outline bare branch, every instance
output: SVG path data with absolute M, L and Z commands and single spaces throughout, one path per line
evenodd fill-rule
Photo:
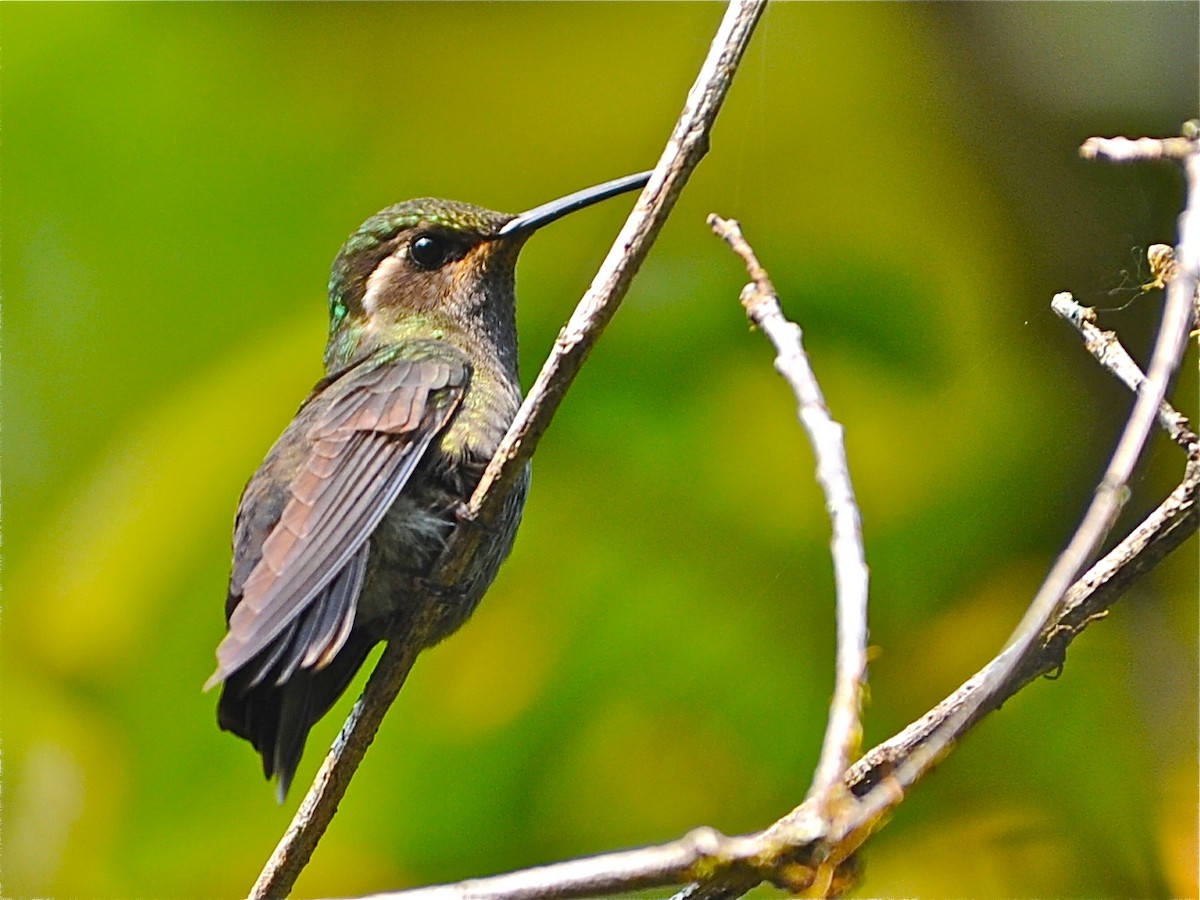
M 505 497 L 529 458 L 590 351 L 613 315 L 692 171 L 707 152 L 711 130 L 754 29 L 765 8 L 766 0 L 732 0 L 655 170 L 582 300 L 556 339 L 555 345 L 471 498 L 468 513 L 484 527 L 498 514 Z M 454 536 L 463 546 L 452 543 L 439 573 L 444 584 L 453 584 L 482 536 L 479 529 L 462 528 Z
M 949 715 L 926 740 L 899 765 L 893 776 L 900 794 L 925 775 L 984 711 L 995 707 L 998 696 L 1008 691 L 1007 683 L 1030 665 L 1042 637 L 1055 621 L 1068 588 L 1091 559 L 1111 529 L 1127 495 L 1127 485 L 1154 424 L 1172 376 L 1181 361 L 1187 340 L 1200 256 L 1200 130 L 1188 125 L 1186 138 L 1163 141 L 1152 149 L 1146 140 L 1093 139 L 1084 144 L 1083 155 L 1114 159 L 1179 158 L 1179 139 L 1188 142 L 1184 162 L 1188 186 L 1185 208 L 1179 219 L 1178 275 L 1168 287 L 1162 323 L 1147 373 L 1110 463 L 1080 524 L 1063 553 L 1058 557 L 1007 645 L 989 669 L 984 669 L 982 682 L 969 701 Z M 896 790 L 871 792 L 864 800 L 861 823 L 875 820 L 895 802 Z
M 650 180 L 579 305 L 564 328 L 507 435 L 489 465 L 470 503 L 477 516 L 487 522 L 496 513 L 506 490 L 512 486 L 601 331 L 607 325 L 693 169 L 708 150 L 711 130 L 755 27 L 765 7 L 765 0 L 732 0 L 678 120 Z
M 1050 305 L 1054 312 L 1077 329 L 1085 340 L 1085 347 L 1101 365 L 1135 393 L 1139 391 L 1145 380 L 1145 376 L 1122 345 L 1114 332 L 1102 330 L 1095 325 L 1096 313 L 1094 309 L 1080 306 L 1070 293 L 1064 292 L 1054 296 Z M 1188 419 L 1165 401 L 1159 406 L 1158 417 L 1159 424 L 1175 442 L 1186 448 L 1196 443 L 1197 437 L 1190 427 Z
M 798 414 L 812 445 L 817 464 L 816 477 L 824 491 L 833 528 L 832 549 L 836 586 L 838 631 L 835 688 L 822 750 L 808 798 L 817 798 L 821 818 L 828 820 L 841 793 L 843 774 L 860 747 L 862 688 L 867 672 L 867 640 L 868 571 L 862 542 L 861 519 L 851 482 L 845 450 L 842 426 L 833 420 L 803 347 L 801 329 L 784 317 L 773 284 L 742 233 L 738 222 L 711 215 L 707 223 L 744 261 L 752 282 L 744 288 L 740 299 L 751 321 L 763 330 L 778 352 L 775 367 L 791 386 L 799 404 Z
M 476 518 L 456 530 L 430 581 L 444 586 L 454 584 L 480 541 L 481 531 L 495 517 L 514 482 L 529 459 L 583 361 L 613 314 L 694 168 L 708 149 L 709 135 L 748 42 L 765 6 L 765 0 L 732 0 L 657 167 L 589 289 L 558 338 L 554 348 L 470 501 L 468 513 Z M 249 895 L 256 900 L 287 895 L 330 822 L 351 779 L 425 641 L 428 627 L 418 620 L 404 640 L 391 640 L 286 832 L 261 873 Z
M 355 705 L 325 758 L 289 826 L 264 867 L 250 893 L 250 898 L 285 897 L 313 853 L 368 746 L 374 738 L 384 714 L 399 692 L 420 650 L 420 645 L 415 642 L 389 642 Z
M 1200 132 L 1200 122 L 1193 120 L 1183 124 L 1181 136 L 1162 139 L 1148 138 L 1131 139 L 1119 136 L 1111 138 L 1093 137 L 1086 140 L 1080 147 L 1080 155 L 1089 160 L 1103 160 L 1119 163 L 1124 163 L 1170 159 L 1184 160 L 1194 153 L 1195 140 Z

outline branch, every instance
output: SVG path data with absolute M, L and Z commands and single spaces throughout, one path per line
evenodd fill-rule
M 832 549 L 836 585 L 838 632 L 835 688 L 824 743 L 808 798 L 820 798 L 821 818 L 829 819 L 852 754 L 856 754 L 860 745 L 862 689 L 867 670 L 867 625 L 868 573 L 861 535 L 861 518 L 851 482 L 841 426 L 830 415 L 821 390 L 803 348 L 801 328 L 784 318 L 774 286 L 735 221 L 711 215 L 707 223 L 744 261 L 752 282 L 744 288 L 740 299 L 751 321 L 763 330 L 778 352 L 774 366 L 791 386 L 799 404 L 798 414 L 812 445 L 817 464 L 816 477 L 824 491 L 833 526 Z
M 895 770 L 891 790 L 871 792 L 863 801 L 860 818 L 851 823 L 851 830 L 880 818 L 908 788 L 927 773 L 980 717 L 1013 692 L 1012 686 L 1035 661 L 1043 638 L 1061 615 L 1065 594 L 1111 530 L 1128 493 L 1127 486 L 1165 398 L 1166 390 L 1185 352 L 1200 264 L 1200 129 L 1190 123 L 1184 126 L 1185 137 L 1160 141 L 1092 138 L 1081 147 L 1082 156 L 1117 160 L 1182 158 L 1187 179 L 1187 199 L 1179 221 L 1178 271 L 1168 286 L 1162 321 L 1147 374 L 1138 391 L 1135 403 L 1104 475 L 1081 522 L 1062 554 L 1058 557 L 1005 648 L 980 674 L 980 683 L 965 702 L 945 717 Z
M 1119 136 L 1111 138 L 1093 137 L 1086 140 L 1080 147 L 1080 155 L 1087 160 L 1103 159 L 1111 162 L 1122 163 L 1170 159 L 1183 161 L 1195 153 L 1195 142 L 1200 133 L 1200 120 L 1190 120 L 1182 125 L 1181 136 L 1161 139 L 1145 138 L 1131 139 Z
M 656 169 L 590 287 L 557 340 L 553 350 L 467 506 L 469 520 L 454 533 L 430 581 L 436 585 L 453 585 L 480 541 L 481 531 L 494 519 L 519 473 L 531 456 L 579 368 L 613 314 L 690 175 L 707 150 L 711 130 L 766 0 L 734 0 L 729 6 Z M 291 823 L 254 885 L 250 897 L 256 900 L 286 896 L 320 840 L 384 716 L 397 695 L 424 642 L 428 624 L 418 620 L 405 640 L 390 639 L 364 690 L 325 759 Z
M 1071 586 L 1050 626 L 1044 631 L 1028 664 L 1014 676 L 1002 681 L 1002 690 L 986 694 L 987 686 L 997 679 L 1006 659 L 999 655 L 929 712 L 889 740 L 873 748 L 847 772 L 847 784 L 855 794 L 862 794 L 881 783 L 885 784 L 897 768 L 951 720 L 969 710 L 968 728 L 989 712 L 995 710 L 1034 679 L 1061 669 L 1068 645 L 1091 623 L 1100 619 L 1130 585 L 1197 531 L 1200 515 L 1196 497 L 1200 484 L 1200 460 L 1194 447 L 1183 482 L 1135 530 Z
M 1084 339 L 1085 347 L 1102 366 L 1136 394 L 1145 381 L 1145 376 L 1122 345 L 1114 332 L 1101 330 L 1095 324 L 1097 312 L 1093 308 L 1079 306 L 1070 293 L 1062 292 L 1054 296 L 1051 303 L 1052 310 L 1060 317 L 1076 328 Z M 1186 449 L 1197 443 L 1197 436 L 1190 428 L 1188 419 L 1164 401 L 1158 408 L 1158 420 L 1160 425 L 1173 441 Z
M 984 703 L 979 700 L 986 686 L 996 680 L 1005 656 L 996 657 L 937 706 L 894 737 L 870 750 L 847 772 L 847 782 L 852 791 L 860 795 L 890 775 L 907 758 L 960 710 L 977 707 L 970 724 L 997 708 L 1033 680 L 1062 668 L 1067 647 L 1091 622 L 1101 619 L 1130 585 L 1197 531 L 1200 519 L 1197 495 L 1200 490 L 1200 440 L 1186 428 L 1186 420 L 1168 406 L 1168 415 L 1159 417 L 1161 426 L 1171 434 L 1180 420 L 1189 439 L 1186 446 L 1189 456 L 1183 480 L 1161 504 L 1124 539 L 1074 583 L 1066 593 L 1052 622 L 1041 634 L 1031 661 Z M 1138 380 L 1145 379 L 1134 366 Z M 1109 363 L 1101 358 L 1101 364 L 1109 369 Z

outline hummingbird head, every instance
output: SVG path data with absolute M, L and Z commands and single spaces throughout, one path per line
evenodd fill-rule
M 406 201 L 387 208 L 366 220 L 347 240 L 334 260 L 329 284 L 330 334 L 325 366 L 331 373 L 390 343 L 411 336 L 461 338 L 473 347 L 488 347 L 515 374 L 516 346 L 514 275 L 518 253 L 531 233 L 571 212 L 616 195 L 644 186 L 650 175 L 646 172 L 598 185 L 514 215 L 452 201 L 427 198 Z

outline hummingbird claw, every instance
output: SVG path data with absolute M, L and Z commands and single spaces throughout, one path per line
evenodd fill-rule
M 453 513 L 457 524 L 462 525 L 472 525 L 476 524 L 476 516 L 471 510 L 469 502 L 465 501 L 457 501 L 453 508 Z
M 457 526 L 465 530 L 470 529 L 476 530 L 488 537 L 499 535 L 503 530 L 498 523 L 494 522 L 490 524 L 480 519 L 470 506 L 469 502 L 459 501 L 452 509 L 455 520 Z

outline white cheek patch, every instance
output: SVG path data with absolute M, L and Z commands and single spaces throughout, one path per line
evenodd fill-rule
M 369 277 L 366 284 L 366 289 L 362 299 L 362 304 L 364 312 L 368 318 L 373 317 L 381 297 L 387 289 L 393 277 L 404 263 L 405 247 L 402 247 L 391 255 L 382 260 Z

